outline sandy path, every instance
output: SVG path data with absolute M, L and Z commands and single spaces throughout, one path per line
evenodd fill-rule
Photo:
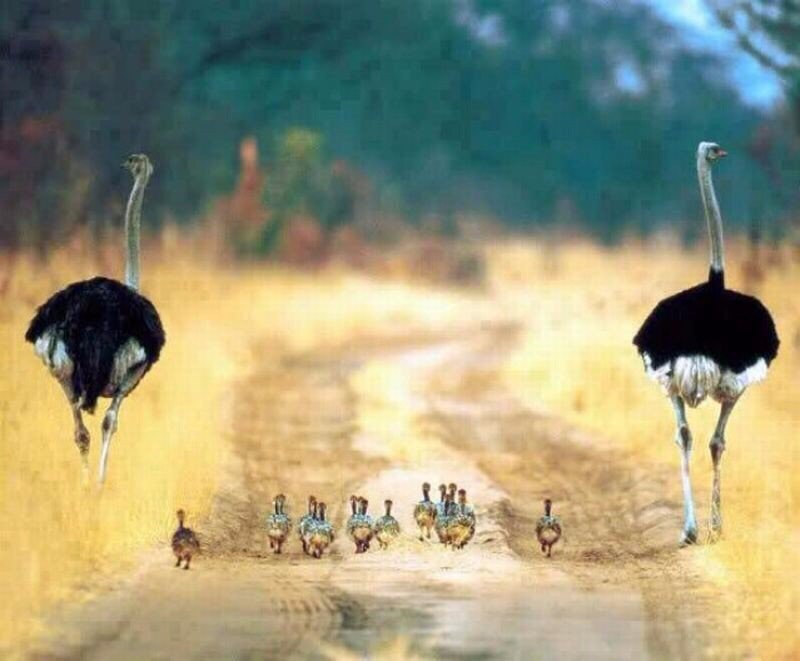
M 620 659 L 700 657 L 706 645 L 699 623 L 711 617 L 682 585 L 692 585 L 691 571 L 675 546 L 677 502 L 659 500 L 671 476 L 639 472 L 634 463 L 547 417 L 526 410 L 498 385 L 497 366 L 515 340 L 514 329 L 500 327 L 408 346 L 374 344 L 370 350 L 303 357 L 260 366 L 238 389 L 232 414 L 231 459 L 210 520 L 202 525 L 204 554 L 188 573 L 173 569 L 167 548 L 148 553 L 135 574 L 87 603 L 63 610 L 52 618 L 51 635 L 30 651 L 33 658 L 168 659 L 323 657 L 373 653 L 390 640 L 427 656 L 482 658 L 566 658 Z M 353 492 L 367 495 L 374 508 L 386 497 L 393 498 L 405 536 L 388 551 L 356 556 L 342 533 L 328 556 L 317 562 L 302 555 L 294 538 L 284 556 L 271 555 L 260 523 L 273 493 L 285 491 L 296 517 L 308 492 L 331 504 L 333 518 L 341 530 L 346 498 Z M 456 481 L 467 488 L 480 516 L 476 538 L 462 553 L 417 541 L 409 515 L 422 481 Z M 565 540 L 549 561 L 539 556 L 533 543 L 533 527 L 543 495 L 552 495 L 566 524 Z

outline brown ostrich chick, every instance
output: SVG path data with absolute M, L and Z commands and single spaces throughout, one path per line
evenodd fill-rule
M 561 524 L 559 518 L 551 515 L 552 502 L 549 498 L 544 500 L 544 515 L 537 521 L 536 531 L 537 539 L 541 547 L 542 553 L 546 553 L 547 557 L 551 557 L 552 546 L 558 542 L 562 534 Z
M 184 525 L 185 517 L 185 513 L 183 509 L 178 509 L 177 516 L 179 525 L 172 538 L 172 549 L 177 561 L 174 567 L 180 567 L 182 562 L 184 562 L 184 569 L 188 571 L 192 557 L 200 551 L 200 545 L 197 537 L 194 531 Z

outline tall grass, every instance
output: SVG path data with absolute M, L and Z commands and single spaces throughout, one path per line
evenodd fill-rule
M 512 388 L 534 405 L 546 407 L 639 457 L 641 461 L 669 462 L 677 466 L 672 409 L 658 387 L 646 378 L 631 339 L 648 312 L 660 298 L 701 281 L 705 275 L 705 250 L 684 250 L 668 242 L 646 246 L 632 243 L 612 251 L 576 241 L 560 246 L 500 245 L 489 252 L 494 289 L 508 308 L 518 310 L 526 322 L 523 343 L 508 363 L 505 376 Z M 712 580 L 725 588 L 729 640 L 745 645 L 761 658 L 796 658 L 800 651 L 800 581 L 795 565 L 800 537 L 800 448 L 797 439 L 800 405 L 799 355 L 800 331 L 800 265 L 787 254 L 776 264 L 764 264 L 766 277 L 756 293 L 773 312 L 783 344 L 766 382 L 751 387 L 735 409 L 727 432 L 728 450 L 723 459 L 723 511 L 726 529 L 723 543 L 694 550 L 696 562 Z M 719 409 L 711 401 L 689 415 L 695 439 L 693 479 L 704 496 L 710 490 L 711 464 L 707 447 Z M 731 242 L 727 285 L 741 290 L 744 247 Z M 707 516 L 708 501 L 698 499 L 700 517 Z
M 380 283 L 339 271 L 300 274 L 273 268 L 224 268 L 172 245 L 165 251 L 146 251 L 143 290 L 160 309 L 169 338 L 162 359 L 122 407 L 119 430 L 112 445 L 108 481 L 102 493 L 80 487 L 78 453 L 72 441 L 71 415 L 61 390 L 21 338 L 36 305 L 64 284 L 103 271 L 78 247 L 51 254 L 45 264 L 27 255 L 16 255 L 10 279 L 3 274 L 0 295 L 0 346 L 5 351 L 0 376 L 0 580 L 0 640 L 13 642 L 35 631 L 37 618 L 59 599 L 76 595 L 75 585 L 91 586 L 99 573 L 119 568 L 139 549 L 168 538 L 177 506 L 185 507 L 194 523 L 207 514 L 226 447 L 226 415 L 238 375 L 246 372 L 253 361 L 274 360 L 293 352 L 360 342 L 369 335 L 449 330 L 457 323 L 475 323 L 476 306 L 458 295 L 419 290 L 399 283 Z M 510 359 L 503 374 L 512 389 L 533 404 L 550 409 L 647 461 L 677 463 L 671 409 L 655 385 L 647 380 L 629 339 L 657 299 L 703 278 L 704 251 L 681 251 L 672 245 L 627 245 L 613 251 L 574 241 L 559 246 L 513 243 L 488 249 L 491 303 L 505 316 L 520 317 L 526 329 L 519 349 Z M 800 527 L 797 428 L 800 406 L 798 338 L 800 331 L 800 267 L 786 259 L 781 267 L 769 268 L 758 293 L 773 312 L 784 343 L 767 381 L 750 389 L 733 413 L 723 465 L 723 500 L 727 535 L 721 544 L 695 549 L 693 557 L 708 577 L 726 587 L 729 634 L 765 658 L 792 658 L 800 649 L 797 621 L 800 587 L 794 565 Z M 716 417 L 715 406 L 707 404 L 689 417 L 695 434 L 694 476 L 698 487 L 712 475 L 706 445 Z M 738 286 L 741 246 L 731 246 L 729 285 Z M 96 468 L 100 415 L 86 419 L 93 435 L 92 464 Z
M 9 645 L 35 632 L 38 617 L 60 599 L 76 597 L 76 585 L 89 589 L 103 572 L 120 568 L 139 549 L 168 539 L 177 506 L 184 507 L 195 525 L 208 512 L 225 450 L 227 412 L 238 374 L 246 372 L 253 361 L 275 360 L 293 352 L 344 344 L 374 333 L 403 333 L 412 325 L 427 329 L 442 328 L 458 307 L 454 296 L 424 295 L 402 284 L 381 284 L 341 272 L 295 273 L 273 268 L 225 268 L 186 253 L 185 246 L 173 245 L 169 251 L 147 250 L 144 267 L 143 291 L 159 308 L 168 337 L 162 358 L 121 407 L 119 429 L 112 443 L 108 480 L 102 492 L 80 485 L 78 452 L 72 440 L 72 419 L 64 394 L 22 338 L 36 306 L 67 283 L 102 272 L 80 246 L 49 254 L 46 264 L 27 255 L 17 255 L 0 301 L 0 345 L 5 353 L 0 378 L 0 593 L 0 639 Z M 84 417 L 92 435 L 91 466 L 96 470 L 103 399 L 96 415 Z

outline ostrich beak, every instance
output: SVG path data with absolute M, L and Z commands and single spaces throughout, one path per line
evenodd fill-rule
M 718 153 L 718 155 L 720 158 L 728 155 L 728 153 L 726 150 L 722 149 L 720 149 Z

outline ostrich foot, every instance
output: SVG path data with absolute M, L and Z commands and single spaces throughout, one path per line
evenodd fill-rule
M 681 535 L 680 542 L 680 547 L 685 547 L 696 544 L 698 539 L 698 533 L 696 527 L 688 527 L 683 530 Z
M 89 455 L 90 437 L 88 430 L 84 427 L 76 428 L 74 440 L 79 450 L 81 465 L 81 484 L 85 487 L 89 485 L 90 481 L 90 472 L 88 459 Z
M 80 478 L 82 487 L 86 488 L 90 486 L 90 471 L 88 461 L 88 452 L 86 455 L 82 455 L 81 459 Z

